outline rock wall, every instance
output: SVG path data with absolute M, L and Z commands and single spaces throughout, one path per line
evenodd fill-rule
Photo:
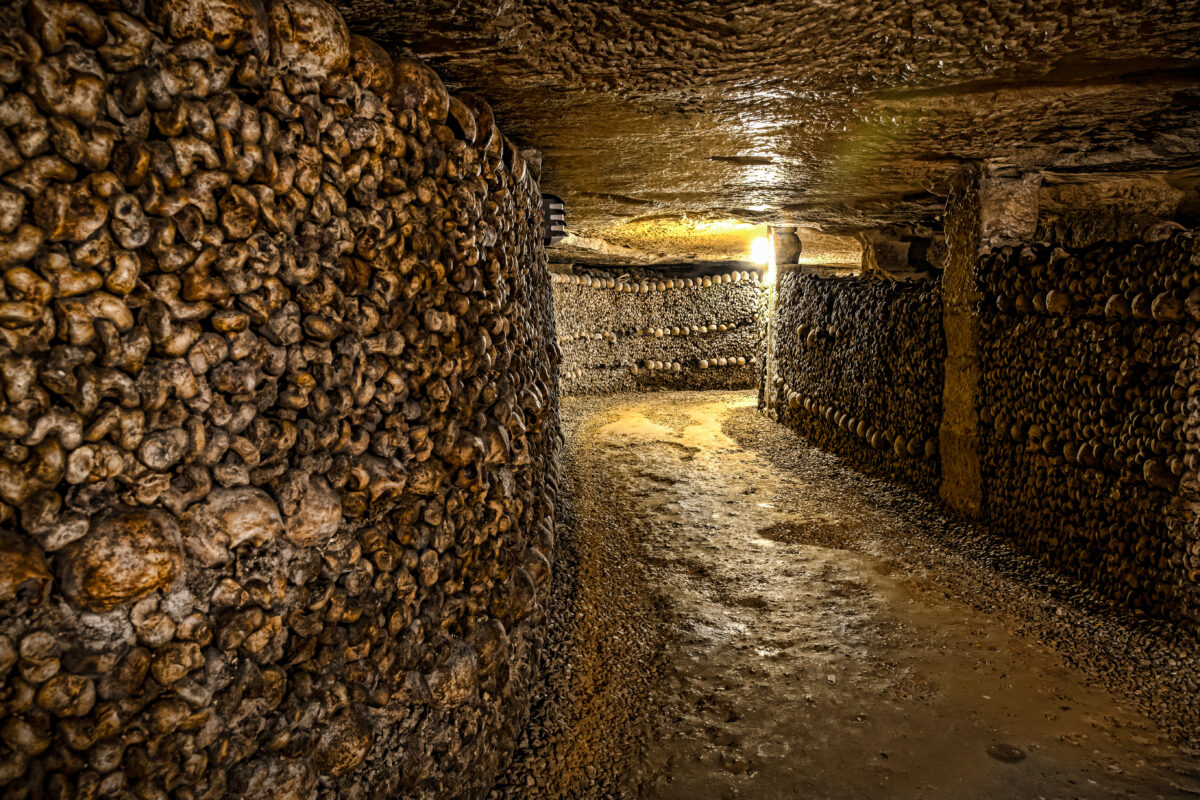
M 984 516 L 993 526 L 1106 595 L 1158 615 L 1200 621 L 1200 533 L 1197 528 L 1197 471 L 1200 461 L 1200 237 L 1168 223 L 1151 230 L 1146 242 L 1104 244 L 1069 250 L 1044 244 L 995 249 L 977 261 L 976 278 L 982 291 L 980 377 Z
M 118 796 L 147 798 L 480 797 L 510 757 L 525 716 L 543 630 L 558 469 L 557 356 L 537 185 L 481 100 L 451 97 L 433 72 L 348 33 L 336 10 L 313 0 L 157 0 L 143 16 L 138 2 L 63 3 L 29 0 L 19 27 L 0 38 L 0 751 L 0 792 L 5 798 Z
M 561 387 L 566 394 L 603 394 L 632 391 L 753 388 L 758 382 L 759 312 L 762 290 L 757 271 L 734 271 L 711 276 L 628 279 L 606 274 L 578 275 L 554 274 L 555 311 L 562 357 Z
M 936 282 L 902 283 L 854 278 L 820 278 L 792 270 L 780 276 L 768 344 L 771 349 L 768 364 L 769 405 L 781 421 L 818 446 L 838 454 L 865 471 L 900 482 L 930 494 L 936 493 L 940 476 L 938 442 L 945 356 L 940 287 Z

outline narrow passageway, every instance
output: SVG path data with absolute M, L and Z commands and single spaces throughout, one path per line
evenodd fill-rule
M 576 493 L 561 529 L 549 649 L 551 685 L 544 689 L 508 784 L 511 797 L 788 798 L 1028 798 L 1192 797 L 1200 793 L 1200 762 L 1185 740 L 1196 733 L 1196 702 L 1180 675 L 1191 652 L 1173 652 L 1170 640 L 1098 615 L 1032 564 L 949 523 L 918 498 L 848 469 L 761 416 L 750 393 L 714 392 L 570 399 L 564 403 L 568 477 Z
M 1200 36 L 1200 0 L 843 0 L 10 0 L 0 3 L 0 800 L 721 800 L 725 798 L 1200 798 Z

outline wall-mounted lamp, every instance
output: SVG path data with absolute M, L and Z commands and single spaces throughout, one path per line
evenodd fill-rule
M 751 245 L 751 261 L 756 264 L 765 267 L 763 278 L 764 282 L 768 284 L 774 283 L 776 272 L 775 245 L 769 228 L 767 236 L 755 238 Z
M 542 199 L 542 205 L 545 221 L 544 245 L 548 246 L 556 243 L 564 239 L 566 235 L 565 220 L 565 203 L 560 197 L 550 194 L 543 194 Z
M 768 265 L 770 261 L 771 249 L 771 245 L 768 237 L 759 237 L 754 239 L 751 245 L 751 253 L 750 258 L 751 262 L 760 265 Z

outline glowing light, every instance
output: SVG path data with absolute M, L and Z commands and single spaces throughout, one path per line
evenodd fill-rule
M 750 260 L 756 264 L 767 265 L 770 261 L 770 245 L 769 240 L 765 237 L 759 237 L 752 242 Z
M 633 219 L 604 229 L 598 233 L 609 244 L 631 247 L 652 256 L 665 252 L 691 253 L 701 260 L 744 260 L 754 237 L 762 235 L 762 225 L 731 218 L 700 218 L 651 216 Z

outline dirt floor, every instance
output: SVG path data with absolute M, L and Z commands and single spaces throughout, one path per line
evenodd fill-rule
M 859 475 L 760 415 L 750 393 L 714 392 L 566 399 L 567 471 L 543 686 L 517 760 L 493 796 L 513 798 L 641 798 L 693 800 L 712 798 L 1165 798 L 1200 796 L 1200 673 L 1195 638 L 1086 604 L 1084 595 L 988 537 L 941 517 L 930 505 L 891 485 Z

